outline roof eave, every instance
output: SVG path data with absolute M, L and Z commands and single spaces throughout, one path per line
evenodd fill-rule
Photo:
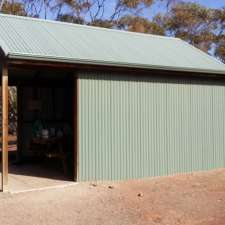
M 153 65 L 139 64 L 132 63 L 112 62 L 108 61 L 92 60 L 79 59 L 65 58 L 53 57 L 55 56 L 47 57 L 37 56 L 25 54 L 17 54 L 13 53 L 12 55 L 11 53 L 7 55 L 7 58 L 12 59 L 30 61 L 38 61 L 62 63 L 75 64 L 82 64 L 100 66 L 125 67 L 124 68 L 146 69 L 153 70 L 161 70 L 179 72 L 187 72 L 208 74 L 215 75 L 225 75 L 225 70 L 208 70 L 196 68 L 189 68 L 181 67 Z

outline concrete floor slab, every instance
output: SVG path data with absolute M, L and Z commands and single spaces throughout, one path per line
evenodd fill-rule
M 9 169 L 9 182 L 8 191 L 12 193 L 21 192 L 38 189 L 48 188 L 58 186 L 63 186 L 67 185 L 74 184 L 76 183 L 72 181 L 63 174 L 63 172 L 58 169 L 44 164 L 36 163 L 26 163 L 18 165 L 10 164 Z

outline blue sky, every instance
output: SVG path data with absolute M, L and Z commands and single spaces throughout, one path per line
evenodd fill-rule
M 212 8 L 223 8 L 221 7 L 225 6 L 225 0 L 186 0 L 187 3 L 188 2 L 194 2 L 207 7 Z M 164 3 L 163 5 L 163 1 L 157 1 L 159 2 L 155 4 L 149 9 L 148 9 L 144 12 L 144 16 L 149 17 L 149 16 L 151 17 L 160 12 L 164 12 L 166 8 Z M 111 14 L 113 8 L 114 8 L 116 0 L 112 0 L 111 1 L 107 1 L 107 4 L 105 10 L 105 14 L 106 16 Z M 185 0 L 183 0 L 184 1 L 185 3 Z
M 211 8 L 223 8 L 221 7 L 225 6 L 225 0 L 188 0 L 186 1 L 184 0 L 184 2 L 190 2 L 197 3 L 204 6 Z M 165 4 L 161 4 L 163 3 L 159 1 L 158 3 L 154 5 L 151 9 L 151 14 L 156 14 L 165 10 Z
M 200 3 L 198 4 L 204 5 L 211 8 L 220 8 L 224 6 L 225 6 L 225 0 L 190 0 L 193 2 Z
M 151 18 L 155 16 L 157 14 L 166 10 L 166 6 L 165 1 L 163 3 L 163 0 L 155 0 L 156 3 L 151 7 L 145 10 L 144 11 L 142 15 L 146 17 Z M 185 2 L 193 2 L 198 3 L 201 5 L 212 8 L 223 8 L 221 7 L 225 6 L 225 0 L 182 0 Z M 106 2 L 104 14 L 106 18 L 111 15 L 116 3 L 116 0 L 107 0 Z M 49 19 L 53 19 L 54 16 L 51 13 L 47 15 Z M 45 16 L 43 15 L 42 15 L 43 17 Z

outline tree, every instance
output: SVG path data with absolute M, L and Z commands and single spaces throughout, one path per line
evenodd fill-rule
M 214 34 L 215 27 L 215 23 L 213 22 L 214 18 L 214 11 L 212 10 L 194 3 L 182 3 L 177 4 L 173 6 L 169 12 L 164 16 L 164 26 L 168 34 L 182 39 L 199 48 L 207 52 L 210 50 L 212 44 L 215 39 L 215 32 Z
M 221 61 L 225 63 L 225 36 L 224 39 L 220 41 L 219 42 L 217 45 L 215 53 L 217 57 L 221 59 Z
M 24 16 L 26 15 L 26 12 L 23 4 L 18 2 L 10 1 L 6 1 L 6 0 L 1 2 L 1 12 L 8 14 L 10 14 Z
M 225 6 L 221 9 L 215 10 L 214 16 L 214 20 L 216 28 L 215 34 L 216 33 L 215 51 L 215 55 L 225 63 Z
M 154 34 L 163 35 L 165 35 L 164 29 L 158 24 L 156 20 L 150 21 L 148 19 L 138 16 L 123 16 L 118 22 L 117 27 L 120 29 L 132 31 L 137 32 Z

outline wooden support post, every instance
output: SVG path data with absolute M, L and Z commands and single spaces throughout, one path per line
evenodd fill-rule
M 8 183 L 8 68 L 7 64 L 3 64 L 2 69 L 2 191 L 7 191 Z

